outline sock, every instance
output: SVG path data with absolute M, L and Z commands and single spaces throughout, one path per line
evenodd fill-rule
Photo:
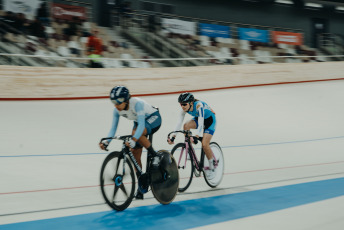
M 212 170 L 214 169 L 214 159 L 212 158 L 212 159 L 207 161 L 209 161 L 209 169 Z
M 153 148 L 152 145 L 151 146 L 147 148 L 147 151 L 154 156 L 157 155 L 157 154 Z

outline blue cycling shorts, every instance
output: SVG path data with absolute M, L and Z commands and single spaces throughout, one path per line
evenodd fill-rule
M 161 121 L 161 116 L 158 110 L 150 115 L 145 119 L 145 127 L 147 130 L 147 135 L 153 134 L 157 131 L 158 131 L 161 125 L 162 119 Z M 133 130 L 137 128 L 138 124 L 135 120 Z
M 205 119 L 204 120 L 204 133 L 207 133 L 213 135 L 215 131 L 216 127 L 216 118 L 215 114 L 212 114 L 211 116 Z M 196 128 L 198 128 L 198 119 L 199 118 L 195 117 L 192 119 L 194 120 L 196 124 Z

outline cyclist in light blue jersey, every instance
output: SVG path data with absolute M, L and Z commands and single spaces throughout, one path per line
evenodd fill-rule
M 209 170 L 206 170 L 207 178 L 211 179 L 215 176 L 214 169 L 214 161 L 212 151 L 209 145 L 216 128 L 216 117 L 214 112 L 207 103 L 196 99 L 194 97 L 191 93 L 186 92 L 179 95 L 178 101 L 181 105 L 181 109 L 179 119 L 175 129 L 176 131 L 180 129 L 186 113 L 190 114 L 193 118 L 185 123 L 183 127 L 184 130 L 196 129 L 196 137 L 203 137 L 202 142 L 202 147 L 206 155 L 209 162 Z M 169 138 L 168 143 L 170 144 L 174 144 Z
M 113 103 L 115 107 L 113 113 L 113 119 L 111 128 L 108 134 L 108 137 L 113 137 L 116 133 L 119 120 L 121 116 L 134 121 L 134 124 L 132 134 L 133 136 L 127 144 L 130 148 L 136 160 L 142 169 L 141 157 L 142 153 L 142 146 L 146 148 L 150 154 L 157 157 L 157 154 L 152 147 L 152 145 L 146 136 L 156 132 L 160 128 L 161 124 L 161 117 L 158 109 L 152 106 L 145 101 L 137 97 L 131 97 L 128 89 L 124 86 L 116 86 L 111 90 L 110 94 L 110 98 Z M 104 150 L 110 144 L 111 139 L 108 141 L 106 140 L 99 143 L 100 148 Z M 159 158 L 155 157 L 152 163 L 154 167 L 154 165 L 159 165 Z M 143 194 L 138 190 L 136 197 L 138 199 L 143 199 Z

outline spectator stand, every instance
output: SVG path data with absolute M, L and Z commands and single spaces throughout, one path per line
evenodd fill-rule
M 282 44 L 257 42 L 239 39 L 238 28 L 253 28 L 262 29 L 270 31 L 276 30 L 301 33 L 303 31 L 296 29 L 261 26 L 209 20 L 161 14 L 155 17 L 172 18 L 196 22 L 209 23 L 220 25 L 231 26 L 231 38 L 224 38 L 218 37 L 214 38 L 198 35 L 187 35 L 174 33 L 164 28 L 165 30 L 151 32 L 150 25 L 150 15 L 146 14 L 140 14 L 135 11 L 132 15 L 132 22 L 126 32 L 131 34 L 132 39 L 140 43 L 150 42 L 147 39 L 155 40 L 154 35 L 161 36 L 164 41 L 168 41 L 170 45 L 175 47 L 190 57 L 198 57 L 200 60 L 209 58 L 209 64 L 262 64 L 266 63 L 307 62 L 320 61 L 327 60 L 316 55 L 322 53 L 317 50 L 310 48 L 304 45 L 300 46 Z M 161 43 L 153 48 L 161 49 L 156 52 L 164 53 L 166 47 L 166 43 L 154 41 L 153 43 Z M 164 57 L 182 57 L 173 52 L 166 52 Z M 150 33 L 155 34 L 149 36 L 144 33 Z M 138 40 L 144 40 L 144 42 L 137 41 Z

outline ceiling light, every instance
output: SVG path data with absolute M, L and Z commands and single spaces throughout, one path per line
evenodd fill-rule
M 288 4 L 290 5 L 294 3 L 293 2 L 292 0 L 275 0 L 275 3 Z
M 305 4 L 306 7 L 315 8 L 322 8 L 323 6 L 321 4 L 308 2 L 306 3 Z
M 344 11 L 344 6 L 336 6 L 335 9 L 339 11 Z

